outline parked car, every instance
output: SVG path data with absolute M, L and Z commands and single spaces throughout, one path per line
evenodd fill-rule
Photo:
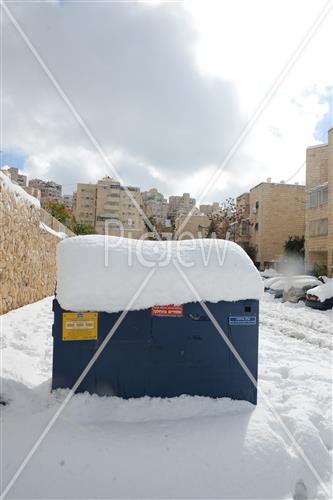
M 309 289 L 313 288 L 313 283 L 307 283 L 306 285 L 302 284 L 300 285 L 296 284 L 287 290 L 284 290 L 283 293 L 282 297 L 283 301 L 289 301 L 287 302 L 297 303 L 301 301 L 305 301 L 306 297 L 306 294 Z M 318 285 L 322 283 L 318 280 L 317 279 Z
M 281 275 L 273 277 L 265 279 L 264 280 L 264 288 L 265 290 L 269 290 L 272 285 L 276 282 L 282 279 L 283 278 L 285 278 L 285 276 Z
M 333 279 L 328 279 L 325 283 L 318 286 L 307 291 L 305 303 L 306 306 L 321 310 L 327 310 L 333 308 Z

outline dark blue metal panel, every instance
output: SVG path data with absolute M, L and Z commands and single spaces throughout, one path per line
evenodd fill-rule
M 183 394 L 242 399 L 256 403 L 257 391 L 209 319 L 199 303 L 184 304 L 183 317 L 160 317 L 151 315 L 150 309 L 129 312 L 79 388 L 78 392 L 86 391 L 103 395 L 115 395 L 126 398 L 145 396 L 173 397 Z M 63 311 L 55 299 L 54 304 L 54 352 L 52 388 L 72 387 L 84 368 L 116 322 L 121 313 L 98 313 L 98 341 L 62 341 L 62 317 Z M 248 367 L 253 376 L 257 380 L 258 348 L 258 301 L 249 301 L 207 303 L 208 307 Z

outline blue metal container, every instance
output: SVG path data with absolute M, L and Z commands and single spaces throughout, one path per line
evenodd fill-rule
M 175 397 L 183 394 L 215 397 L 229 397 L 233 399 L 244 400 L 257 404 L 257 390 L 236 359 L 204 311 L 199 303 L 189 303 L 182 306 L 161 307 L 129 312 L 79 387 L 78 392 L 86 391 L 103 395 L 113 395 L 125 398 L 135 398 L 147 395 L 154 397 Z M 117 320 L 121 313 L 69 313 L 61 308 L 55 299 L 53 305 L 54 316 L 53 335 L 54 339 L 52 388 L 71 388 L 74 384 Z M 212 313 L 256 380 L 258 363 L 258 339 L 259 305 L 257 300 L 244 300 L 235 302 L 206 303 Z

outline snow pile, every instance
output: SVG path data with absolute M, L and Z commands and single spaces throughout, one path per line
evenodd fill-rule
M 307 294 L 315 296 L 319 298 L 320 302 L 324 302 L 328 299 L 333 297 L 333 279 L 328 279 L 325 283 L 308 290 Z
M 260 304 L 261 315 L 260 320 L 261 333 L 263 328 L 268 329 L 277 336 L 284 336 L 300 340 L 306 344 L 310 344 L 322 348 L 332 350 L 333 346 L 333 331 L 332 327 L 333 321 L 333 310 L 323 311 L 315 311 L 310 308 L 305 306 L 304 302 L 297 303 L 284 302 L 276 301 L 272 295 L 265 293 L 263 299 Z
M 2 368 L 1 372 L 2 376 L 25 384 L 30 387 L 41 383 L 51 377 L 52 351 L 53 344 L 52 331 L 53 315 L 51 298 L 47 298 L 40 301 L 9 312 L 1 317 L 2 334 L 1 338 Z
M 83 498 L 164 498 L 275 499 L 326 498 L 319 482 L 286 435 L 285 430 L 259 394 L 257 408 L 247 402 L 184 396 L 172 399 L 146 398 L 126 400 L 79 394 L 72 398 L 6 497 L 19 499 L 34 498 Z M 323 485 L 330 491 L 332 436 L 331 350 L 323 347 L 325 339 L 331 339 L 332 311 L 318 311 L 302 306 L 274 302 L 268 294 L 261 303 L 261 323 L 259 373 L 259 386 L 276 412 L 302 449 L 322 480 Z M 51 297 L 3 315 L 4 345 L 2 356 L 6 378 L 1 385 L 4 400 L 10 404 L 2 408 L 3 459 L 2 468 L 2 484 L 4 488 L 59 408 L 68 391 L 49 392 L 52 361 L 52 326 Z M 294 493 L 302 488 L 306 491 L 303 497 Z
M 232 301 L 247 299 L 258 299 L 262 297 L 263 285 L 259 272 L 242 248 L 235 243 L 217 239 L 176 241 L 149 241 L 93 235 L 70 238 L 61 242 L 57 249 L 57 299 L 64 309 L 76 311 L 89 310 L 115 312 L 127 309 L 143 309 L 156 305 L 180 304 L 198 301 L 198 295 L 202 300 L 216 302 L 223 300 Z M 129 303 L 153 269 L 153 275 L 129 307 Z M 194 288 L 194 291 L 181 275 L 177 266 L 182 270 Z
M 46 224 L 44 222 L 40 222 L 40 228 L 61 239 L 67 238 L 67 237 L 66 233 L 62 232 L 58 232 L 51 228 Z
M 18 185 L 13 183 L 9 177 L 0 171 L 0 183 L 1 189 L 14 193 L 17 201 L 21 202 L 25 202 L 40 209 L 40 203 L 38 199 L 28 194 L 23 188 Z

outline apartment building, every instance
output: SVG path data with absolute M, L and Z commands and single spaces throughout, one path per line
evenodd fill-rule
M 153 217 L 156 224 L 161 226 L 165 226 L 168 213 L 169 204 L 167 200 L 162 193 L 158 192 L 157 188 L 151 188 L 150 190 L 142 192 L 141 196 L 142 202 L 142 207 L 144 212 L 148 218 Z
M 251 245 L 257 249 L 256 261 L 259 267 L 263 268 L 278 263 L 283 259 L 284 251 L 284 245 L 290 236 L 296 236 L 303 237 L 305 234 L 305 186 L 296 184 L 275 183 L 269 182 L 264 182 L 251 189 L 249 198 L 250 204 Z
M 305 240 L 306 258 L 306 264 L 309 269 L 318 268 L 318 271 L 323 273 L 327 272 L 329 276 L 332 276 L 333 257 L 333 129 L 328 130 L 328 143 L 321 145 L 309 147 L 306 152 L 306 214 L 305 218 L 306 222 Z
M 189 217 L 182 215 L 176 218 L 175 224 L 177 239 L 182 240 L 197 238 L 205 238 L 207 237 L 211 221 L 207 215 L 201 214 L 193 215 Z
M 195 207 L 196 201 L 194 198 L 191 198 L 189 193 L 183 193 L 183 196 L 169 196 L 169 204 L 168 215 L 174 222 L 177 217 L 181 216 L 186 215 Z
M 96 184 L 77 184 L 75 215 L 76 219 L 79 223 L 89 224 L 93 226 L 98 234 L 106 234 L 118 236 L 122 235 L 126 237 L 139 238 L 145 231 L 145 226 L 143 218 L 128 193 L 127 190 L 131 193 L 133 198 L 139 207 L 141 204 L 141 193 L 139 188 L 130 186 L 126 188 L 116 181 L 109 177 L 105 177 Z
M 213 213 L 219 210 L 220 206 L 219 202 L 214 202 L 211 204 L 201 204 L 199 207 L 199 212 L 203 214 L 204 215 L 210 216 Z
M 96 219 L 96 209 L 97 189 L 96 184 L 86 183 L 80 183 L 77 185 L 77 189 L 75 197 L 74 196 L 75 202 L 74 214 L 78 223 L 83 224 L 89 225 L 95 227 Z
M 237 198 L 237 228 L 231 232 L 231 237 L 247 251 L 251 246 L 256 252 L 256 265 L 262 269 L 268 266 L 273 266 L 282 261 L 284 256 L 284 245 L 290 236 L 304 237 L 305 233 L 305 186 L 297 184 L 273 183 L 268 178 L 267 182 L 263 182 L 251 189 L 249 193 L 245 193 Z
M 66 208 L 68 208 L 70 210 L 74 209 L 73 208 L 73 195 L 67 194 L 68 195 L 63 195 L 62 201 Z
M 95 226 L 97 233 L 102 234 L 106 232 L 111 235 L 123 235 L 126 237 L 139 238 L 145 231 L 145 226 L 143 216 L 135 206 L 141 206 L 141 195 L 140 188 L 131 186 L 124 187 L 118 182 L 108 177 L 97 182 L 96 220 Z M 133 201 L 128 193 L 131 193 Z
M 32 188 L 39 189 L 41 194 L 41 204 L 42 208 L 47 209 L 50 203 L 54 202 L 61 203 L 62 201 L 62 185 L 58 184 L 53 181 L 44 181 L 40 179 L 33 179 L 29 181 L 28 186 Z
M 12 182 L 24 188 L 25 187 L 27 186 L 27 176 L 24 175 L 20 173 L 18 168 L 13 167 L 5 167 L 1 169 L 3 173 L 4 173 L 10 178 Z

